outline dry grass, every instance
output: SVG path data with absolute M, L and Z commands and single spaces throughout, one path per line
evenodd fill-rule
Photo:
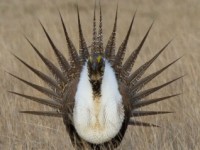
M 199 0 L 170 0 L 166 1 L 162 0 L 127 0 L 119 2 L 119 13 L 118 36 L 117 40 L 119 45 L 125 35 L 133 13 L 137 8 L 138 12 L 133 31 L 129 43 L 127 56 L 136 46 L 146 31 L 152 20 L 156 18 L 156 22 L 145 45 L 136 65 L 139 65 L 151 57 L 155 53 L 168 41 L 173 38 L 173 42 L 157 61 L 153 65 L 148 72 L 149 73 L 154 71 L 180 56 L 185 55 L 182 59 L 168 70 L 163 73 L 158 79 L 152 81 L 149 86 L 154 86 L 183 74 L 188 74 L 184 79 L 173 84 L 162 90 L 152 96 L 167 95 L 171 93 L 182 92 L 182 96 L 148 107 L 145 109 L 168 110 L 176 111 L 177 113 L 169 115 L 141 118 L 150 122 L 155 122 L 163 127 L 158 129 L 151 128 L 129 127 L 124 140 L 119 149 L 126 149 L 147 150 L 151 149 L 160 150 L 177 150 L 200 149 L 200 127 L 200 103 L 199 99 L 200 93 L 200 80 L 199 76 L 200 68 L 199 64 L 200 60 L 200 4 Z M 45 67 L 38 58 L 24 39 L 22 35 L 24 33 L 49 57 L 55 61 L 55 58 L 37 20 L 37 16 L 44 23 L 59 48 L 66 54 L 66 46 L 62 30 L 57 11 L 57 7 L 61 10 L 73 41 L 78 48 L 78 40 L 75 4 L 75 0 L 59 0 L 55 2 L 57 6 L 53 5 L 53 1 L 43 0 L 29 0 L 25 1 L 15 0 L 9 0 L 0 2 L 0 76 L 1 84 L 0 89 L 1 93 L 0 97 L 0 149 L 4 150 L 37 149 L 73 149 L 66 134 L 64 126 L 61 119 L 53 118 L 38 117 L 27 115 L 19 114 L 18 110 L 48 110 L 48 108 L 7 93 L 6 90 L 12 90 L 24 93 L 39 95 L 39 93 L 12 78 L 4 72 L 5 70 L 13 73 L 42 85 L 43 83 L 34 75 L 16 60 L 10 53 L 11 52 L 16 54 L 32 65 L 42 70 L 47 71 Z M 91 33 L 93 4 L 92 0 L 79 1 L 82 23 L 87 41 L 91 41 Z M 103 13 L 104 17 L 104 30 L 105 36 L 104 40 L 107 41 L 109 35 L 114 21 L 114 13 L 117 1 L 110 1 L 102 0 Z

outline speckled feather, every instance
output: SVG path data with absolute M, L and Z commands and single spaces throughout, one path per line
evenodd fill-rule
M 69 62 L 57 48 L 50 37 L 48 33 L 42 24 L 41 25 L 48 40 L 59 63 L 59 67 L 55 66 L 53 62 L 40 53 L 38 49 L 27 39 L 34 50 L 39 56 L 53 75 L 54 79 L 29 65 L 20 58 L 15 56 L 18 60 L 34 73 L 46 83 L 50 89 L 35 84 L 20 78 L 10 73 L 14 77 L 31 87 L 48 96 L 51 99 L 43 99 L 11 91 L 10 93 L 23 97 L 41 104 L 49 106 L 55 109 L 55 111 L 46 112 L 42 111 L 20 111 L 24 113 L 42 116 L 62 117 L 65 124 L 67 133 L 68 133 L 72 143 L 76 149 L 114 149 L 120 144 L 126 132 L 128 125 L 142 126 L 149 127 L 149 126 L 158 127 L 157 125 L 142 122 L 135 120 L 136 117 L 171 113 L 167 111 L 141 111 L 136 109 L 180 95 L 178 94 L 145 100 L 144 100 L 147 96 L 182 78 L 182 76 L 156 87 L 142 91 L 142 87 L 151 81 L 176 62 L 178 59 L 174 61 L 165 67 L 154 73 L 153 73 L 146 77 L 141 79 L 144 73 L 166 48 L 170 42 L 165 45 L 157 54 L 132 73 L 130 73 L 138 55 L 142 48 L 152 26 L 148 30 L 138 47 L 137 47 L 123 64 L 124 56 L 133 24 L 135 13 L 126 36 L 116 54 L 115 53 L 116 38 L 118 13 L 117 8 L 115 18 L 113 29 L 105 49 L 103 49 L 103 31 L 102 12 L 100 6 L 100 21 L 98 34 L 96 30 L 96 5 L 95 3 L 93 23 L 93 38 L 91 52 L 90 54 L 85 40 L 81 26 L 80 16 L 78 6 L 77 7 L 77 11 L 79 34 L 79 39 L 80 45 L 79 54 L 69 36 L 63 19 L 60 12 L 60 17 L 66 40 L 68 46 L 68 50 L 70 58 Z M 84 65 L 88 60 L 89 57 L 95 53 L 103 55 L 104 59 L 110 64 L 116 77 L 119 92 L 121 96 L 122 107 L 116 111 L 124 113 L 123 121 L 117 134 L 108 140 L 98 144 L 87 141 L 82 138 L 77 131 L 74 123 L 73 112 L 76 105 L 76 96 Z M 112 90 L 112 85 L 110 85 L 110 89 Z

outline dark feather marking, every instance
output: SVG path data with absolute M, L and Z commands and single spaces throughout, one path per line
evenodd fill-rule
M 63 106 L 57 101 L 53 100 L 49 100 L 35 97 L 27 95 L 26 95 L 19 93 L 11 91 L 7 91 L 10 93 L 20 96 L 25 98 L 36 102 L 42 104 L 55 108 L 60 108 Z
M 69 37 L 65 24 L 62 17 L 61 13 L 59 12 L 60 17 L 62 25 L 64 32 L 68 47 L 69 55 L 70 55 L 71 67 L 74 68 L 75 68 L 80 65 L 79 62 L 80 62 L 78 54 L 76 49 L 74 45 Z
M 144 37 L 137 48 L 134 50 L 128 58 L 123 66 L 123 71 L 127 72 L 128 76 L 136 60 L 138 55 L 140 52 L 147 37 L 149 33 L 152 28 L 154 22 L 153 22 L 146 33 Z
M 131 84 L 131 86 L 134 86 L 145 72 L 151 65 L 158 57 L 166 48 L 171 42 L 170 40 L 155 56 L 154 54 L 154 57 L 148 61 L 136 70 L 129 78 L 130 79 L 128 79 Z
M 115 55 L 116 38 L 117 23 L 118 13 L 118 6 L 117 6 L 114 25 L 113 28 L 113 30 L 108 41 L 105 51 L 105 57 L 109 60 L 110 60 L 111 63 L 114 61 Z
M 78 4 L 77 6 L 77 10 L 78 22 L 79 36 L 79 44 L 80 48 L 79 52 L 82 63 L 89 57 L 89 53 L 86 42 L 83 35 L 81 24 L 80 18 Z
M 100 54 L 103 54 L 103 36 L 102 23 L 102 15 L 101 4 L 99 0 L 100 11 L 100 15 L 99 18 L 100 16 L 99 21 L 99 25 L 98 38 L 98 50 Z
M 7 74 L 9 74 L 15 78 L 30 86 L 35 89 L 48 96 L 51 98 L 53 98 L 51 97 L 59 99 L 61 97 L 58 95 L 53 91 L 38 85 L 32 83 L 25 80 L 14 75 L 10 73 Z
M 34 115 L 44 116 L 55 117 L 62 117 L 63 115 L 63 114 L 56 111 L 20 111 L 20 113 L 24 113 Z
M 181 95 L 179 94 L 176 94 L 168 96 L 165 97 L 155 98 L 147 100 L 133 101 L 133 109 L 138 109 L 138 108 L 146 106 L 154 103 L 169 99 L 170 98 L 175 97 Z
M 144 86 L 160 74 L 167 69 L 172 65 L 178 61 L 181 57 L 177 59 L 172 62 L 166 66 L 159 70 L 151 74 L 137 82 L 132 88 L 131 86 L 131 91 L 134 92 L 138 91 Z
M 159 126 L 154 124 L 142 122 L 131 119 L 129 121 L 129 125 L 139 126 L 148 127 L 159 127 Z
M 121 67 L 123 59 L 124 59 L 124 57 L 126 49 L 130 34 L 133 24 L 135 18 L 136 12 L 135 12 L 130 25 L 129 29 L 125 38 L 120 46 L 116 56 L 115 58 L 114 65 L 117 70 L 119 67 Z
M 155 92 L 168 85 L 184 77 L 182 76 L 180 77 L 179 77 L 168 82 L 156 87 L 145 90 L 138 93 L 132 96 L 134 97 L 131 99 L 135 100 L 133 101 L 141 99 Z
M 70 67 L 69 64 L 66 59 L 63 55 L 57 48 L 51 39 L 48 33 L 41 22 L 39 20 L 40 25 L 41 25 L 46 36 L 55 54 L 57 58 L 57 59 L 62 71 L 63 71 L 64 76 L 65 75 L 67 74 Z
M 52 74 L 53 74 L 57 81 L 59 85 L 61 85 L 64 83 L 62 82 L 67 83 L 67 80 L 66 79 L 60 70 L 50 61 L 42 55 L 39 51 L 30 41 L 27 37 L 25 37 L 26 39 L 32 47 L 34 50 L 42 60 L 48 68 Z
M 174 112 L 164 111 L 135 111 L 135 110 L 131 112 L 131 116 L 134 117 L 138 117 L 145 116 L 154 115 L 167 114 L 172 113 Z
M 54 90 L 56 90 L 57 93 L 57 90 L 61 90 L 61 89 L 56 82 L 57 81 L 55 81 L 48 76 L 43 73 L 40 71 L 32 67 L 25 62 L 17 56 L 13 54 L 14 56 L 15 57 L 23 64 L 29 69 L 33 72 L 39 77 L 46 83 Z
M 97 45 L 97 38 L 96 25 L 96 0 L 95 2 L 94 12 L 93 21 L 93 35 L 92 48 L 91 52 L 92 56 L 96 51 Z

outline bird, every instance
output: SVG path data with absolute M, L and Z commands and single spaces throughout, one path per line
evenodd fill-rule
M 94 149 L 98 150 L 103 149 L 115 149 L 120 145 L 127 130 L 128 126 L 160 127 L 158 125 L 137 120 L 137 117 L 173 113 L 169 111 L 146 111 L 139 109 L 145 106 L 173 98 L 180 95 L 179 93 L 161 97 L 149 99 L 148 96 L 152 94 L 182 78 L 183 76 L 178 77 L 153 88 L 143 89 L 147 84 L 179 60 L 180 58 L 176 59 L 159 70 L 143 78 L 145 72 L 168 46 L 172 42 L 170 41 L 159 50 L 154 56 L 132 72 L 132 69 L 141 50 L 152 28 L 153 24 L 151 24 L 137 48 L 133 50 L 126 60 L 125 55 L 130 35 L 135 18 L 136 12 L 134 14 L 126 35 L 117 51 L 116 44 L 116 37 L 118 17 L 118 6 L 117 6 L 114 19 L 114 23 L 111 34 L 105 47 L 103 41 L 103 21 L 101 5 L 99 5 L 99 25 L 97 28 L 96 13 L 96 3 L 94 8 L 92 41 L 90 47 L 86 42 L 82 28 L 78 4 L 76 8 L 78 23 L 79 45 L 79 50 L 76 49 L 68 33 L 63 17 L 59 10 L 59 15 L 68 48 L 69 61 L 56 46 L 49 34 L 41 22 L 41 26 L 57 59 L 59 66 L 56 66 L 51 60 L 41 53 L 39 49 L 25 36 L 27 41 L 53 76 L 48 75 L 26 63 L 23 59 L 14 54 L 12 55 L 47 84 L 47 88 L 21 78 L 16 75 L 8 73 L 13 77 L 19 80 L 28 86 L 42 93 L 48 97 L 46 99 L 11 91 L 7 92 L 52 108 L 52 111 L 32 111 L 30 110 L 20 111 L 20 113 L 49 117 L 57 117 L 62 118 L 71 142 L 75 149 Z

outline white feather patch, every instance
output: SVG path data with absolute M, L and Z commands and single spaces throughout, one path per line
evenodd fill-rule
M 121 128 L 124 117 L 124 111 L 122 103 L 122 97 L 118 89 L 118 85 L 116 77 L 114 71 L 108 62 L 106 60 L 105 65 L 105 69 L 102 81 L 101 92 L 101 97 L 94 100 L 93 97 L 92 87 L 88 75 L 87 62 L 84 66 L 80 76 L 80 80 L 78 84 L 77 91 L 75 98 L 75 104 L 73 114 L 74 125 L 79 136 L 90 143 L 99 144 L 106 142 L 110 140 L 116 136 Z

